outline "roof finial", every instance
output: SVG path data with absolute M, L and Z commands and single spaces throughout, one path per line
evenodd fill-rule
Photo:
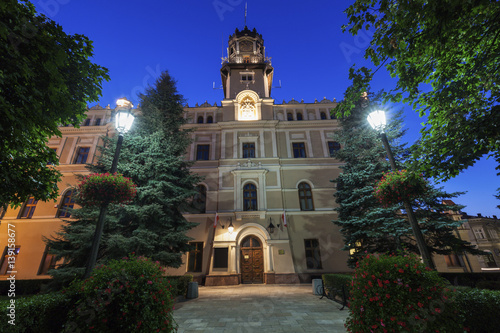
M 246 24 L 247 16 L 247 1 L 245 4 L 245 29 L 247 26 L 247 22 Z

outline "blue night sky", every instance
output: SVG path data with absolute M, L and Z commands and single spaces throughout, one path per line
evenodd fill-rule
M 116 99 L 124 96 L 137 104 L 137 94 L 153 83 L 162 71 L 168 70 L 178 83 L 178 88 L 191 106 L 205 102 L 220 104 L 223 97 L 222 90 L 212 88 L 213 81 L 218 88 L 221 84 L 219 71 L 223 49 L 225 57 L 228 38 L 236 28 L 242 29 L 244 25 L 245 0 L 176 1 L 158 0 L 129 1 L 107 0 L 32 0 L 39 12 L 43 13 L 61 25 L 67 34 L 83 34 L 94 42 L 94 62 L 109 69 L 111 80 L 103 84 L 103 95 L 99 101 L 99 105 L 114 107 Z M 341 31 L 341 26 L 348 21 L 343 11 L 352 1 L 276 1 L 250 0 L 248 4 L 247 26 L 263 35 L 267 56 L 271 57 L 274 70 L 274 86 L 278 86 L 281 79 L 281 88 L 272 90 L 272 96 L 278 104 L 293 99 L 309 103 L 326 98 L 341 100 L 348 85 L 348 68 L 354 64 L 372 67 L 370 63 L 363 59 L 363 51 L 369 43 L 368 35 L 354 37 Z M 462 210 L 472 215 L 481 213 L 485 216 L 500 215 L 500 210 L 496 207 L 500 202 L 493 197 L 500 184 L 496 175 L 494 160 L 484 158 L 459 176 L 441 185 L 449 192 L 468 191 L 465 195 L 456 198 L 455 202 L 468 206 Z M 405 140 L 411 144 L 418 138 L 422 120 L 407 105 L 387 105 L 389 110 L 404 109 L 406 133 Z M 383 68 L 377 72 L 372 85 L 372 91 L 392 88 L 395 84 Z

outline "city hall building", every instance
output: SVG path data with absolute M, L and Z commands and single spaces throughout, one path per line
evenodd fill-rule
M 223 90 L 222 102 L 184 107 L 188 123 L 185 127 L 191 129 L 193 141 L 186 154 L 187 158 L 195 162 L 191 170 L 203 177 L 190 209 L 184 216 L 189 221 L 198 224 L 188 232 L 194 250 L 185 254 L 181 268 L 168 270 L 171 275 L 193 274 L 195 279 L 208 285 L 223 285 L 245 283 L 298 283 L 327 272 L 349 272 L 346 265 L 347 253 L 341 250 L 343 242 L 337 227 L 331 222 L 335 217 L 333 210 L 335 185 L 330 181 L 339 175 L 341 162 L 330 156 L 341 146 L 331 138 L 338 125 L 336 120 L 330 118 L 330 111 L 337 103 L 325 98 L 309 103 L 293 100 L 277 105 L 272 97 L 272 90 L 274 70 L 265 53 L 264 40 L 260 34 L 246 27 L 230 36 L 227 57 L 220 68 Z M 43 241 L 43 237 L 49 237 L 55 233 L 69 216 L 65 208 L 73 206 L 71 187 L 78 183 L 76 175 L 88 173 L 84 163 L 95 163 L 97 148 L 102 143 L 100 137 L 114 133 L 113 108 L 96 105 L 88 109 L 87 118 L 80 128 L 61 127 L 62 137 L 50 138 L 49 145 L 59 156 L 59 169 L 64 176 L 58 187 L 61 195 L 57 202 L 36 202 L 31 199 L 18 209 L 7 209 L 3 214 L 0 228 L 2 251 L 6 243 L 7 223 L 16 223 L 17 277 L 21 279 L 47 278 L 47 270 L 55 265 L 54 257 Z M 6 267 L 6 263 L 1 267 L 0 276 L 5 276 Z
M 339 125 L 330 115 L 330 110 L 336 106 L 336 102 L 325 98 L 306 102 L 293 99 L 278 105 L 272 97 L 272 88 L 274 69 L 266 55 L 262 35 L 246 27 L 230 36 L 227 53 L 220 70 L 224 98 L 218 103 L 184 107 L 188 123 L 185 128 L 192 129 L 192 143 L 186 153 L 186 158 L 195 162 L 190 171 L 203 177 L 190 209 L 184 215 L 187 220 L 197 224 L 187 233 L 192 239 L 193 250 L 183 256 L 183 266 L 167 271 L 173 275 L 192 274 L 198 282 L 208 285 L 233 285 L 243 283 L 258 283 L 275 284 L 307 282 L 323 273 L 350 272 L 346 264 L 348 252 L 341 250 L 344 244 L 338 227 L 331 222 L 337 217 L 333 210 L 335 185 L 330 181 L 338 177 L 342 163 L 335 158 L 335 151 L 343 147 L 332 138 Z M 6 253 L 8 224 L 14 224 L 16 229 L 16 261 L 17 279 L 48 279 L 47 271 L 57 264 L 42 238 L 52 236 L 70 216 L 66 209 L 74 207 L 72 187 L 78 183 L 76 175 L 88 173 L 84 163 L 95 163 L 97 147 L 102 143 L 101 136 L 114 134 L 113 109 L 97 105 L 88 109 L 87 118 L 80 128 L 61 127 L 62 137 L 50 138 L 49 145 L 59 156 L 59 169 L 64 176 L 59 185 L 60 197 L 57 202 L 37 202 L 30 198 L 21 208 L 2 210 L 0 229 L 0 246 L 4 253 L 0 259 L 0 279 L 6 279 L 7 266 Z

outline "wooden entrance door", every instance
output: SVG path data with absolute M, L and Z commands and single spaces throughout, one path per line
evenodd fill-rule
M 262 245 L 258 238 L 254 236 L 247 236 L 241 243 L 241 283 L 263 283 L 264 264 L 263 263 L 263 252 Z

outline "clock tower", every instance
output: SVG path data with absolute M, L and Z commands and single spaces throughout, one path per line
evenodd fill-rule
M 227 52 L 228 56 L 223 59 L 221 71 L 221 75 L 225 99 L 235 99 L 239 93 L 245 90 L 250 90 L 256 93 L 259 98 L 270 98 L 273 74 L 273 70 L 270 59 L 265 56 L 264 42 L 261 34 L 257 33 L 255 28 L 250 31 L 246 25 L 242 31 L 236 29 L 234 33 L 229 39 Z

